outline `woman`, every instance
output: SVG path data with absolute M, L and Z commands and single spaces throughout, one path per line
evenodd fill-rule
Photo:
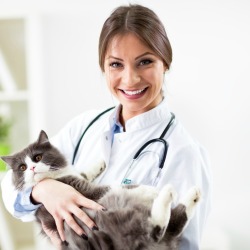
M 139 5 L 119 6 L 105 22 L 100 35 L 99 46 L 99 65 L 105 76 L 109 90 L 118 100 L 120 104 L 114 109 L 104 114 L 88 129 L 82 140 L 74 162 L 74 167 L 81 172 L 91 167 L 99 159 L 104 159 L 107 167 L 104 172 L 95 182 L 102 184 L 112 184 L 131 183 L 153 185 L 160 189 L 167 183 L 171 183 L 177 191 L 180 197 L 192 186 L 199 186 L 203 195 L 203 199 L 194 217 L 185 231 L 181 241 L 181 249 L 198 249 L 202 231 L 210 205 L 210 179 L 209 168 L 205 151 L 187 132 L 176 118 L 164 137 L 169 145 L 166 161 L 160 173 L 159 166 L 163 156 L 164 148 L 160 142 L 150 144 L 137 162 L 129 169 L 133 156 L 143 144 L 152 139 L 160 136 L 172 118 L 163 90 L 164 76 L 170 67 L 172 59 L 172 50 L 163 25 L 155 13 L 147 8 Z M 81 206 L 93 209 L 104 209 L 100 205 L 82 196 L 69 186 L 54 180 L 43 180 L 31 190 L 27 190 L 25 194 L 17 193 L 9 189 L 11 174 L 9 172 L 3 183 L 4 195 L 9 197 L 5 201 L 7 208 L 17 217 L 26 220 L 31 218 L 39 203 L 43 204 L 55 219 L 61 239 L 64 241 L 63 222 L 66 221 L 78 234 L 87 240 L 87 236 L 74 220 L 72 216 L 74 215 L 81 219 L 89 228 L 96 229 L 96 225 L 80 208 Z M 90 111 L 77 117 L 68 124 L 52 141 L 67 157 L 71 162 L 77 142 L 88 125 L 100 112 Z

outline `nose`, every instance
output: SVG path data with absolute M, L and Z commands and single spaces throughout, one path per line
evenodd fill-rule
M 133 86 L 141 81 L 141 78 L 139 74 L 138 70 L 133 67 L 129 66 L 130 67 L 127 67 L 123 70 L 122 79 L 123 84 L 129 87 L 132 86 Z
M 32 166 L 31 165 L 30 170 L 34 171 L 35 167 L 36 166 Z

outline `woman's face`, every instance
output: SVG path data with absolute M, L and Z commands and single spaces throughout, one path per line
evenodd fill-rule
M 132 117 L 152 109 L 160 103 L 162 99 L 162 95 L 161 91 L 163 82 L 164 74 L 166 68 L 161 58 L 160 58 L 136 36 L 133 33 L 120 36 L 116 36 L 109 44 L 105 58 L 104 66 L 104 70 L 108 86 L 111 92 L 119 101 L 122 105 L 122 119 L 125 121 Z

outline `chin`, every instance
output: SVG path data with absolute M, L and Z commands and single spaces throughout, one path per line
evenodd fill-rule
M 46 175 L 42 174 L 35 174 L 34 177 L 34 181 L 36 184 L 42 180 L 46 178 Z

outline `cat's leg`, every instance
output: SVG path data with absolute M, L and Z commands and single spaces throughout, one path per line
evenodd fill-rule
M 170 219 L 171 213 L 171 205 L 176 199 L 177 195 L 175 191 L 171 185 L 165 185 L 161 190 L 159 194 L 155 199 L 152 206 L 151 211 L 150 223 L 153 225 L 152 237 L 157 241 L 159 241 L 163 236 L 168 225 Z
M 189 221 L 192 217 L 196 207 L 201 198 L 201 192 L 199 188 L 194 186 L 190 189 L 189 190 L 187 194 L 184 198 L 180 200 L 180 203 L 184 205 L 186 208 L 186 212 L 187 218 Z
M 172 208 L 171 216 L 168 227 L 166 232 L 167 238 L 174 237 L 178 237 L 183 231 L 192 217 L 195 211 L 195 209 L 201 197 L 201 193 L 199 188 L 195 187 L 192 187 L 184 198 L 180 200 L 179 204 L 173 209 Z
M 101 173 L 105 170 L 106 166 L 105 162 L 103 160 L 98 162 L 90 168 L 87 172 L 81 173 L 81 174 L 84 178 L 90 182 L 94 181 Z

